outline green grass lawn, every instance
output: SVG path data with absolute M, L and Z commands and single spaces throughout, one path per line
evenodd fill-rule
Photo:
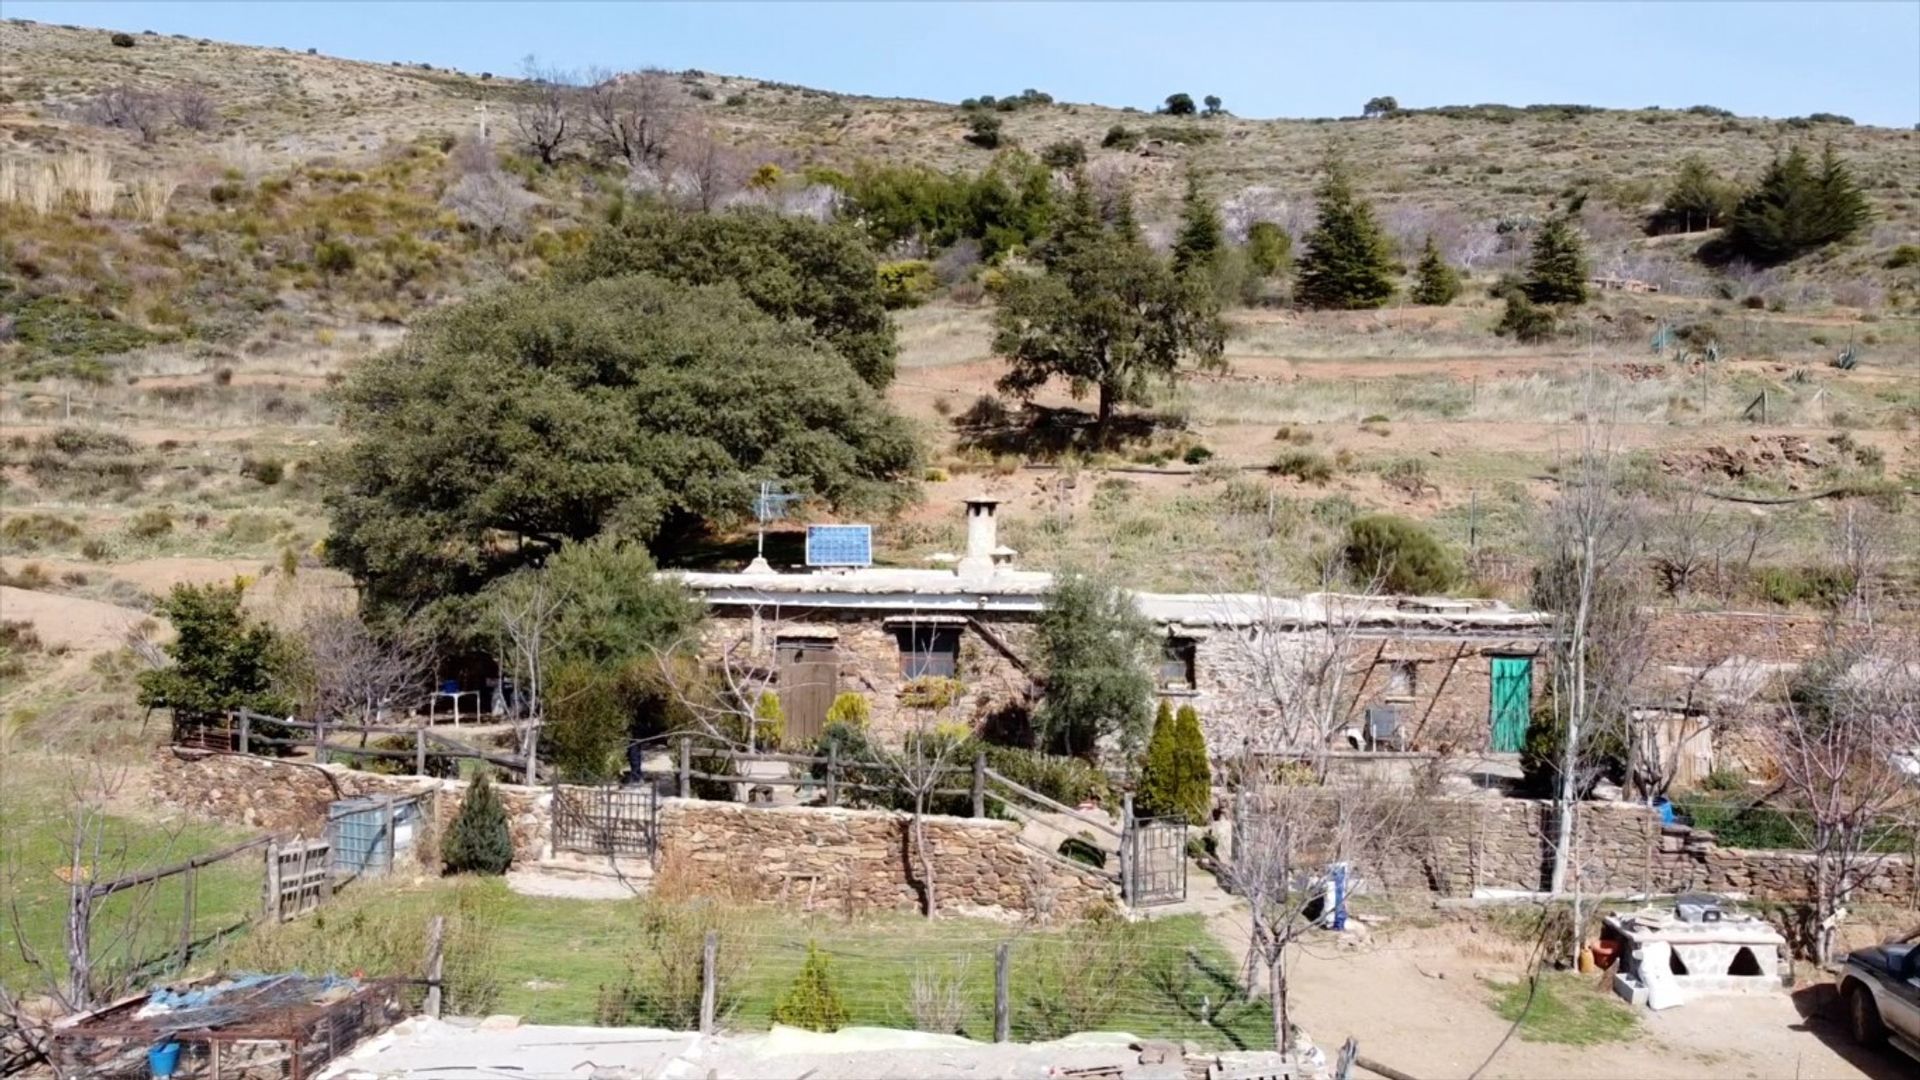
M 1542 974 L 1529 1004 L 1529 983 L 1524 980 L 1511 983 L 1491 983 L 1493 1009 L 1506 1021 L 1520 1020 L 1518 1035 L 1525 1041 L 1585 1046 L 1628 1040 L 1634 1036 L 1638 1023 L 1632 1011 L 1616 998 L 1595 987 L 1591 980 L 1572 974 Z
M 0 788 L 0 889 L 8 904 L 0 913 L 0 983 L 31 992 L 39 987 L 46 975 L 22 958 L 22 943 L 57 978 L 68 970 L 64 945 L 71 890 L 62 876 L 69 864 L 74 825 L 60 777 L 9 763 L 5 786 Z M 109 979 L 167 957 L 180 941 L 185 913 L 182 876 L 133 888 L 96 901 L 92 918 L 94 967 Z M 96 879 L 102 880 L 171 864 L 249 837 L 249 831 L 200 824 L 170 825 L 106 814 L 95 821 L 86 842 Z M 256 851 L 198 871 L 192 933 L 195 942 L 206 942 L 260 911 L 263 857 Z
M 1015 1039 L 1051 1038 L 1079 1029 L 1122 1030 L 1144 1037 L 1186 1039 L 1221 1048 L 1270 1046 L 1272 1026 L 1264 1002 L 1244 1003 L 1234 989 L 1235 962 L 1209 937 L 1200 918 L 1185 917 L 1046 932 L 979 919 L 789 914 L 770 906 L 729 909 L 721 948 L 740 958 L 740 973 L 726 996 L 728 1024 L 737 1029 L 764 1030 L 801 969 L 810 940 L 826 958 L 851 1025 L 915 1027 L 912 992 L 915 979 L 951 986 L 952 1013 L 962 1034 L 991 1039 L 995 949 L 1002 941 L 1010 944 L 1011 1029 Z M 507 891 L 499 881 L 431 882 L 362 888 L 343 895 L 319 915 L 241 939 L 218 959 L 233 969 L 282 966 L 304 959 L 307 968 L 410 975 L 418 973 L 426 922 L 435 913 L 479 912 L 479 923 L 451 932 L 447 963 L 451 997 L 477 1003 L 469 1009 L 519 1015 L 529 1022 L 591 1024 L 600 1021 L 602 996 L 629 985 L 636 964 L 645 969 L 653 948 L 643 926 L 662 906 L 657 901 L 584 901 L 526 897 Z M 644 1024 L 651 1018 L 643 1011 L 618 1017 L 618 1022 Z

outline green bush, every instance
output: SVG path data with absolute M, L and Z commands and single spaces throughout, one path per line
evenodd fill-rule
M 1041 154 L 1041 161 L 1049 167 L 1056 169 L 1074 169 L 1085 163 L 1087 156 L 1085 145 L 1079 139 L 1068 139 L 1054 142 L 1045 147 Z
M 1498 336 L 1510 336 L 1523 343 L 1537 343 L 1551 338 L 1555 331 L 1555 317 L 1550 310 L 1536 306 L 1525 296 L 1516 292 L 1507 294 L 1504 314 L 1494 330 Z
M 165 507 L 150 507 L 142 510 L 129 519 L 126 528 L 129 535 L 140 540 L 154 540 L 171 532 L 174 524 L 171 513 Z
M 1910 244 L 1897 245 L 1887 257 L 1883 264 L 1886 269 L 1900 269 L 1920 264 L 1920 245 Z
M 912 308 L 924 303 L 932 296 L 937 284 L 930 263 L 924 260 L 904 260 L 881 264 L 878 269 L 883 301 L 888 309 Z
M 1286 476 L 1308 483 L 1323 485 L 1330 481 L 1334 474 L 1334 467 L 1325 457 L 1315 452 L 1303 450 L 1285 450 L 1278 454 L 1267 468 L 1269 472 L 1277 475 Z
M 989 768 L 1010 780 L 1065 805 L 1076 806 L 1090 802 L 1109 806 L 1113 800 L 1109 779 L 1103 771 L 1081 758 L 1048 754 L 1023 748 L 990 745 L 985 748 Z
M 326 240 L 316 245 L 314 256 L 314 264 L 317 270 L 329 275 L 337 275 L 347 273 L 353 270 L 357 263 L 356 253 L 350 245 L 340 241 Z
M 1182 706 L 1177 716 L 1164 698 L 1160 703 L 1153 730 L 1143 762 L 1136 801 L 1136 812 L 1143 817 L 1181 816 L 1191 824 L 1203 824 L 1211 819 L 1211 776 L 1204 739 L 1196 712 L 1190 705 Z
M 1101 143 L 1102 148 L 1129 150 L 1135 149 L 1138 145 L 1140 138 L 1139 134 L 1121 124 L 1114 124 L 1106 132 Z
M 774 1022 L 817 1032 L 836 1032 L 848 1023 L 849 1014 L 834 983 L 828 958 L 819 952 L 815 943 L 809 941 L 803 966 L 794 983 L 776 1004 L 771 1015 Z
M 753 712 L 755 724 L 751 739 L 752 744 L 759 748 L 777 750 L 783 745 L 785 737 L 785 716 L 783 707 L 777 694 L 771 691 L 763 691 L 756 700 Z
M 1458 296 L 1462 288 L 1459 274 L 1444 261 L 1431 235 L 1428 235 L 1417 273 L 1417 282 L 1410 297 L 1417 305 L 1445 306 Z
M 1203 464 L 1213 458 L 1214 454 L 1210 449 L 1203 445 L 1196 444 L 1187 448 L 1182 455 L 1182 459 L 1186 464 L 1195 466 Z
M 1534 707 L 1520 757 L 1523 791 L 1535 797 L 1555 797 L 1559 791 L 1566 725 L 1554 709 L 1550 700 L 1542 698 Z M 1586 799 L 1601 780 L 1624 781 L 1628 750 L 1617 729 L 1609 727 L 1583 736 L 1584 747 L 1581 752 L 1582 775 L 1578 778 L 1576 796 Z
M 1769 602 L 1785 606 L 1800 604 L 1828 608 L 1838 607 L 1854 594 L 1855 584 L 1852 575 L 1842 568 L 1827 566 L 1767 566 L 1756 573 L 1755 586 L 1760 595 Z
M 30 552 L 46 547 L 64 546 L 79 538 L 82 531 L 77 525 L 65 519 L 42 513 L 8 515 L 0 526 L 0 536 L 10 549 Z
M 989 113 L 976 113 L 969 117 L 968 126 L 969 132 L 965 137 L 967 142 L 984 149 L 996 149 L 1002 144 L 1002 123 L 1000 118 Z
M 1395 515 L 1373 514 L 1352 519 L 1348 524 L 1343 556 L 1351 576 L 1360 583 L 1378 580 L 1385 591 L 1394 594 L 1439 594 L 1451 591 L 1459 585 L 1463 571 L 1451 552 L 1419 523 Z
M 870 725 L 871 707 L 868 698 L 863 694 L 857 692 L 845 691 L 837 694 L 826 712 L 825 720 L 828 725 L 837 724 L 845 724 L 864 730 Z
M 507 815 L 494 790 L 488 773 L 483 771 L 471 785 L 450 826 L 441 847 L 443 861 L 448 872 L 499 875 L 506 873 L 513 860 L 512 839 Z
M 576 660 L 555 665 L 544 682 L 546 722 L 541 729 L 542 756 L 565 782 L 584 784 L 608 783 L 617 780 L 626 770 L 625 752 L 633 721 L 616 681 L 597 664 Z
M 240 470 L 242 474 L 266 486 L 275 486 L 283 479 L 285 472 L 285 465 L 277 459 L 266 458 L 260 459 L 248 458 L 243 460 Z

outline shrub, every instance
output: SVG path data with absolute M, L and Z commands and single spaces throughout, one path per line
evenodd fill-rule
M 1343 556 L 1353 579 L 1362 583 L 1378 580 L 1385 591 L 1396 594 L 1434 594 L 1448 592 L 1460 583 L 1461 567 L 1442 543 L 1417 522 L 1393 515 L 1375 514 L 1354 518 L 1348 525 Z
M 1853 595 L 1856 584 L 1851 574 L 1841 568 L 1820 566 L 1804 567 L 1782 566 L 1767 566 L 1758 571 L 1755 584 L 1760 595 L 1770 602 L 1785 606 L 1800 604 L 1829 608 L 1837 607 Z
M 1542 699 L 1534 708 L 1520 756 L 1523 790 L 1536 797 L 1553 797 L 1559 792 L 1566 725 L 1548 699 Z M 1587 799 L 1601 780 L 1610 778 L 1618 782 L 1625 777 L 1627 750 L 1618 730 L 1609 725 L 1600 725 L 1598 729 L 1584 733 L 1580 759 L 1581 772 L 1576 783 L 1576 798 Z
M 442 857 L 448 872 L 503 875 L 511 864 L 513 856 L 512 842 L 508 819 L 486 772 L 482 772 L 469 788 L 442 844 Z
M 1210 449 L 1203 445 L 1196 444 L 1187 448 L 1182 455 L 1182 459 L 1186 464 L 1195 466 L 1203 464 L 1213 458 L 1214 454 Z
M 1211 819 L 1211 774 L 1204 739 L 1196 711 L 1189 705 L 1182 706 L 1177 716 L 1164 698 L 1160 704 L 1153 731 L 1143 763 L 1138 796 L 1141 817 L 1183 816 L 1190 824 L 1201 824 Z
M 171 513 L 163 507 L 150 507 L 139 512 L 130 519 L 127 525 L 127 533 L 136 539 L 143 540 L 153 540 L 165 535 L 173 529 L 173 521 Z
M 542 755 L 567 783 L 595 784 L 616 781 L 626 769 L 625 752 L 632 722 L 618 687 L 597 664 L 575 660 L 555 666 L 543 685 L 547 721 L 541 728 Z
M 1107 130 L 1100 145 L 1104 148 L 1127 150 L 1131 150 L 1137 147 L 1140 140 L 1139 134 L 1121 124 L 1114 124 Z
M 284 478 L 285 465 L 278 460 L 269 458 L 257 459 L 249 457 L 243 460 L 240 469 L 241 474 L 269 487 L 276 485 Z
M 965 137 L 967 142 L 984 149 L 997 149 L 1002 143 L 1002 122 L 998 117 L 988 113 L 974 113 L 968 120 L 969 133 Z
M 888 309 L 917 307 L 931 297 L 937 285 L 930 263 L 924 260 L 904 260 L 879 265 L 878 272 L 883 302 Z
M 1417 497 L 1430 487 L 1425 461 L 1418 458 L 1399 458 L 1387 464 L 1381 472 L 1383 482 L 1411 497 Z
M 849 1019 L 849 1014 L 834 983 L 828 958 L 819 952 L 815 943 L 809 940 L 804 965 L 794 983 L 776 1005 L 771 1016 L 774 1022 L 817 1032 L 833 1032 L 846 1025 Z
M 0 540 L 4 540 L 10 548 L 20 551 L 34 551 L 46 547 L 64 546 L 79 538 L 82 530 L 76 525 L 65 519 L 42 513 L 9 515 L 0 526 Z
M 1515 292 L 1507 294 L 1504 314 L 1494 330 L 1498 336 L 1510 336 L 1522 343 L 1537 343 L 1551 338 L 1555 332 L 1555 317 L 1550 310 L 1536 306 L 1525 296 Z
M 1010 780 L 1068 806 L 1078 806 L 1084 803 L 1109 804 L 1113 801 L 1109 779 L 1103 771 L 1081 758 L 1048 754 L 1019 747 L 988 745 L 985 750 L 989 767 Z
M 1458 273 L 1444 261 L 1431 235 L 1428 235 L 1418 271 L 1418 279 L 1410 297 L 1417 304 L 1439 306 L 1448 304 L 1459 295 L 1462 287 Z
M 1195 104 L 1190 94 L 1182 92 L 1169 95 L 1160 111 L 1168 115 L 1179 116 L 1189 116 L 1194 114 L 1196 110 Z
M 110 35 L 110 43 L 113 47 L 122 48 L 133 48 L 136 44 L 133 36 L 124 32 L 116 32 Z
M 777 750 L 783 744 L 785 735 L 785 719 L 784 710 L 777 694 L 771 691 L 762 691 L 755 703 L 753 712 L 755 724 L 751 742 L 757 747 Z
M 715 1015 L 724 1018 L 736 1009 L 742 996 L 741 985 L 747 970 L 747 957 L 741 942 L 744 921 L 728 907 L 712 901 L 681 902 L 645 896 L 634 902 L 639 910 L 637 944 L 630 956 L 625 980 L 618 986 L 601 986 L 595 1019 L 603 1026 L 637 1024 L 681 1031 L 695 1030 L 700 1018 L 704 971 L 704 940 L 710 931 L 719 939 L 714 963 Z
M 314 266 L 323 273 L 330 275 L 344 274 L 353 270 L 357 262 L 357 257 L 353 248 L 344 242 L 327 240 L 316 245 L 314 256 Z
M 1887 269 L 1901 269 L 1909 266 L 1920 265 L 1920 245 L 1910 244 L 1901 244 L 1894 248 L 1882 265 Z
M 1041 154 L 1041 161 L 1050 168 L 1059 169 L 1074 169 L 1085 163 L 1087 156 L 1086 146 L 1079 139 L 1069 139 L 1054 142 L 1045 147 Z
M 867 697 L 863 694 L 849 691 L 837 694 L 825 714 L 826 724 L 842 724 L 849 725 L 865 730 L 870 724 L 871 708 Z
M 1277 455 L 1268 467 L 1269 472 L 1277 475 L 1286 476 L 1308 483 L 1323 485 L 1331 480 L 1334 474 L 1332 464 L 1323 456 L 1315 452 L 1302 450 L 1286 450 Z

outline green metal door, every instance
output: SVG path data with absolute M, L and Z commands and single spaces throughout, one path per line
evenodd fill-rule
M 1524 744 L 1530 716 L 1531 698 L 1531 659 L 1526 657 L 1493 657 L 1491 671 L 1491 698 L 1490 709 L 1493 750 L 1497 752 L 1518 752 Z

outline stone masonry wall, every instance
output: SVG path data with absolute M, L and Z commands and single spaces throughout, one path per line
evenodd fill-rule
M 920 910 L 918 858 L 909 858 L 908 815 L 886 811 L 794 807 L 770 808 L 672 798 L 661 805 L 661 873 L 683 874 L 694 888 L 750 883 L 760 900 L 835 910 Z M 925 823 L 934 857 L 935 895 L 944 913 L 1013 913 L 1068 920 L 1114 900 L 1114 888 L 1096 874 L 1072 869 L 1016 843 L 1019 827 L 1011 822 L 930 816 Z

